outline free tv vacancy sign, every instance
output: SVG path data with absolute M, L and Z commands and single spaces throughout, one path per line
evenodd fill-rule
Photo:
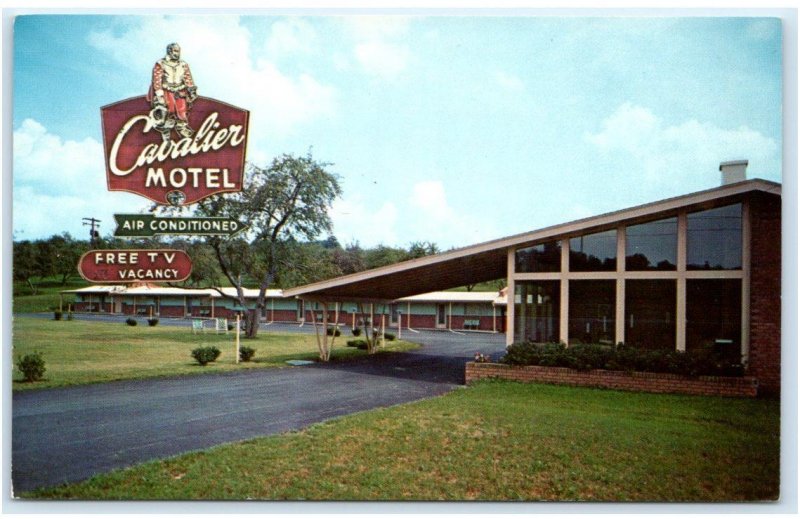
M 192 272 L 192 261 L 186 252 L 180 250 L 158 249 L 153 250 L 149 249 L 138 250 L 130 249 L 109 249 L 107 250 L 92 250 L 84 254 L 80 259 L 78 265 L 78 270 L 81 276 L 88 281 L 95 283 L 114 283 L 119 284 L 141 282 L 179 282 L 187 279 Z

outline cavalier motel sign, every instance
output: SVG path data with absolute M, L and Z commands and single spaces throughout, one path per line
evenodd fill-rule
M 166 46 L 166 55 L 154 63 L 148 95 L 134 97 L 101 107 L 101 114 L 107 185 L 109 191 L 124 191 L 140 195 L 159 205 L 184 207 L 216 194 L 241 192 L 243 188 L 249 112 L 223 102 L 197 95 L 197 87 L 188 64 L 181 59 L 181 48 L 176 42 Z M 78 267 L 79 273 L 88 281 L 100 283 L 179 282 L 188 278 L 192 269 L 191 258 L 181 250 L 94 250 L 82 255 Z M 149 215 L 115 214 L 117 225 L 115 237 L 133 238 L 169 234 L 231 236 L 247 226 L 231 218 L 174 218 Z

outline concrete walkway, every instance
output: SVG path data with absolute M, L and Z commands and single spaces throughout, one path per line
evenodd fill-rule
M 422 344 L 422 348 L 412 352 L 361 358 L 345 362 L 280 369 L 247 370 L 233 373 L 119 382 L 55 389 L 13 393 L 12 454 L 12 479 L 15 492 L 81 480 L 102 472 L 215 445 L 294 430 L 335 417 L 443 394 L 463 384 L 464 365 L 477 351 L 497 357 L 505 350 L 503 334 L 468 333 L 460 335 L 444 332 L 404 333 L 404 338 Z M 273 331 L 312 332 L 311 326 L 273 325 L 262 329 L 262 333 Z

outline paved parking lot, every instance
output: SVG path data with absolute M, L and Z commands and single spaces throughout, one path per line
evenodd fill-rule
M 128 381 L 46 390 L 20 392 L 13 394 L 12 453 L 12 480 L 16 491 L 81 480 L 109 470 L 219 444 L 294 430 L 338 416 L 444 394 L 464 383 L 464 364 L 478 351 L 496 358 L 504 352 L 504 335 L 474 332 L 422 331 L 416 333 L 403 331 L 404 338 L 421 344 L 422 348 L 411 352 L 361 358 L 346 362 L 277 369 L 249 370 L 224 374 Z M 261 333 L 278 332 L 312 333 L 313 327 L 294 324 L 275 324 L 262 327 Z M 190 326 L 190 320 L 161 320 L 163 325 Z M 78 316 L 90 320 L 125 320 L 118 316 Z

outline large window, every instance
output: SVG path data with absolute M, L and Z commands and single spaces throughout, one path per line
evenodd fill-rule
M 728 206 L 688 214 L 687 243 L 687 270 L 711 270 L 740 269 L 742 265 L 742 214 L 741 203 Z
M 632 271 L 655 270 L 675 270 L 677 253 L 677 217 L 665 219 L 626 227 L 626 270 Z
M 616 288 L 616 282 L 612 280 L 572 280 L 569 284 L 569 340 L 570 344 L 576 343 L 613 344 L 615 336 Z
M 559 338 L 560 301 L 560 281 L 518 281 L 515 286 L 514 302 L 515 306 L 514 317 L 515 324 L 514 331 L 514 342 L 528 341 L 539 342 L 558 342 Z
M 515 256 L 515 268 L 516 272 L 528 273 L 529 272 L 559 272 L 561 269 L 561 247 L 559 241 L 553 241 L 516 250 Z
M 570 239 L 570 270 L 578 272 L 595 271 L 615 271 L 617 255 L 617 230 L 608 231 L 586 235 Z
M 625 343 L 637 347 L 647 349 L 665 349 L 674 350 L 676 346 L 676 280 L 627 280 L 625 291 Z
M 687 281 L 687 297 L 686 310 L 687 314 L 686 343 L 687 351 L 713 347 L 717 352 L 728 354 L 736 361 L 740 360 L 741 344 L 741 279 L 692 279 Z

